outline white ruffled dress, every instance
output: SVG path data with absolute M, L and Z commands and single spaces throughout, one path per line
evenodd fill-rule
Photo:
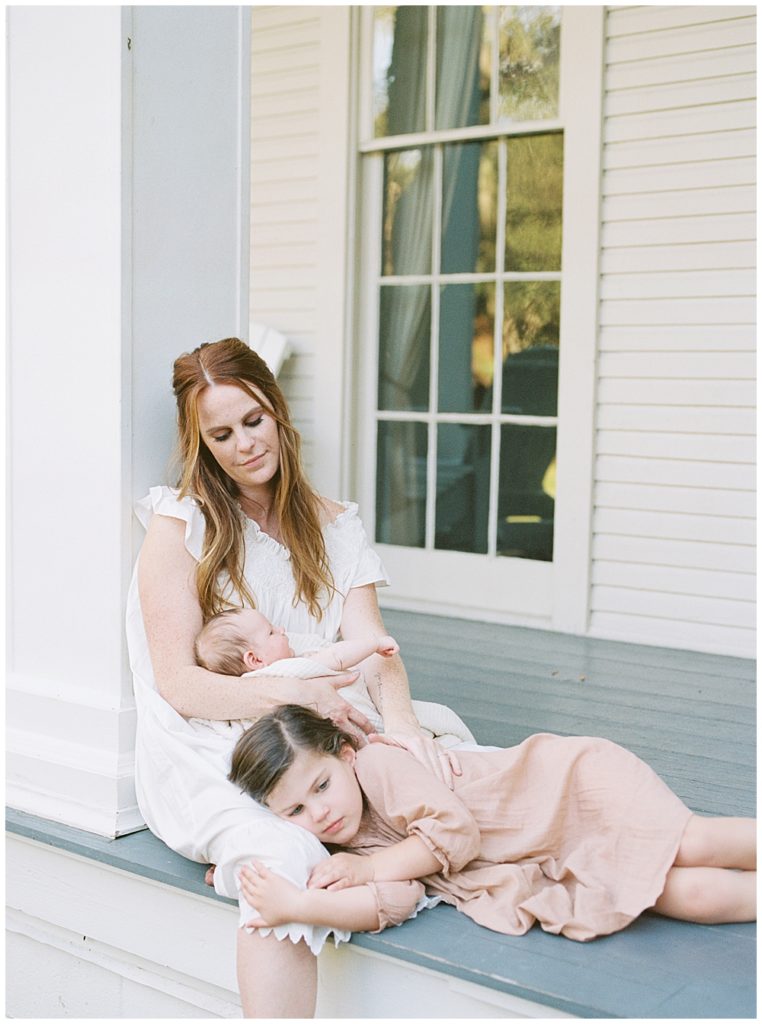
M 311 833 L 280 819 L 242 793 L 226 778 L 235 735 L 196 729 L 160 696 L 155 683 L 140 607 L 136 564 L 129 592 L 127 612 L 127 637 L 137 708 L 136 785 L 139 808 L 149 828 L 172 849 L 194 861 L 217 864 L 214 880 L 217 893 L 239 900 L 241 926 L 245 928 L 255 913 L 240 897 L 236 878 L 239 867 L 254 856 L 296 884 L 304 887 L 314 865 L 329 854 Z M 381 561 L 370 546 L 354 503 L 344 503 L 344 510 L 324 530 L 328 558 L 337 590 L 320 622 L 311 617 L 303 603 L 293 606 L 294 584 L 287 549 L 259 529 L 255 522 L 247 519 L 245 573 L 259 609 L 269 620 L 295 632 L 315 634 L 334 642 L 339 632 L 344 595 L 353 587 L 388 583 Z M 201 557 L 205 524 L 201 511 L 190 497 L 178 502 L 176 489 L 155 486 L 135 507 L 138 517 L 145 528 L 156 513 L 185 521 L 185 547 L 196 560 Z M 349 938 L 348 932 L 294 923 L 261 930 L 265 935 L 273 930 L 278 938 L 304 939 L 317 954 L 332 930 L 337 943 Z

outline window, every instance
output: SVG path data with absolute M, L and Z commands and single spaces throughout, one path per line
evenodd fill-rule
M 375 357 L 366 361 L 367 437 L 375 455 L 364 493 L 373 495 L 376 543 L 399 549 L 408 566 L 424 567 L 417 553 L 428 554 L 428 565 L 456 565 L 442 556 L 448 552 L 470 557 L 457 562 L 459 578 L 495 579 L 495 563 L 527 562 L 514 578 L 531 573 L 549 589 L 548 564 L 553 562 L 556 513 L 559 363 L 566 335 L 561 295 L 569 285 L 564 253 L 567 134 L 563 108 L 562 45 L 569 9 L 558 7 L 402 6 L 369 8 L 365 14 L 367 92 L 361 146 L 364 188 L 365 304 L 370 311 L 363 326 L 363 348 Z

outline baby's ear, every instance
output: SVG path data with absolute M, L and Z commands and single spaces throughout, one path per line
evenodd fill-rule
M 264 661 L 256 655 L 256 653 L 252 650 L 246 650 L 243 655 L 243 661 L 246 666 L 247 671 L 253 671 L 264 667 Z

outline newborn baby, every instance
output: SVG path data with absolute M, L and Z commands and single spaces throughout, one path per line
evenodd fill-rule
M 387 635 L 332 643 L 316 635 L 288 633 L 281 627 L 272 625 L 260 612 L 250 608 L 229 609 L 211 618 L 196 638 L 195 652 L 198 663 L 209 671 L 234 676 L 276 676 L 307 679 L 343 672 L 361 663 L 375 653 L 389 658 L 400 650 L 395 640 Z M 423 730 L 447 747 L 463 742 L 474 743 L 474 737 L 458 716 L 441 704 L 412 700 L 412 708 Z M 376 732 L 383 732 L 383 720 L 371 699 L 362 674 L 353 684 L 341 688 L 340 695 L 367 717 Z M 191 719 L 192 723 L 212 728 L 216 731 L 235 729 L 236 734 L 253 724 L 248 719 L 235 722 L 213 722 L 209 720 Z

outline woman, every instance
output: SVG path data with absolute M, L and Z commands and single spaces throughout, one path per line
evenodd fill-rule
M 262 810 L 226 780 L 232 746 L 218 733 L 201 734 L 189 727 L 189 717 L 221 720 L 256 717 L 283 703 L 307 704 L 343 725 L 367 730 L 367 721 L 341 698 L 337 687 L 354 681 L 356 673 L 309 681 L 259 678 L 234 680 L 197 666 L 192 643 L 206 620 L 226 606 L 253 606 L 291 631 L 351 639 L 384 631 L 374 587 L 386 582 L 381 562 L 369 547 L 355 505 L 335 503 L 317 495 L 307 484 L 300 463 L 300 443 L 281 392 L 265 363 L 239 339 L 224 339 L 177 358 L 174 369 L 182 475 L 179 491 L 155 487 L 137 508 L 147 531 L 128 598 L 128 642 L 137 702 L 136 781 L 139 805 L 149 827 L 172 848 L 191 859 L 215 863 L 214 886 L 222 894 L 237 898 L 237 870 L 255 856 L 298 885 L 304 885 L 314 865 L 327 854 L 314 837 Z M 315 1011 L 316 957 L 328 933 L 325 928 L 291 924 L 260 932 L 238 929 L 238 978 L 245 1015 L 256 1017 L 309 1017 Z M 387 732 L 444 778 L 458 765 L 452 756 L 422 735 L 412 712 L 407 678 L 400 658 L 377 658 L 365 678 Z M 241 924 L 252 918 L 251 908 L 241 901 Z

